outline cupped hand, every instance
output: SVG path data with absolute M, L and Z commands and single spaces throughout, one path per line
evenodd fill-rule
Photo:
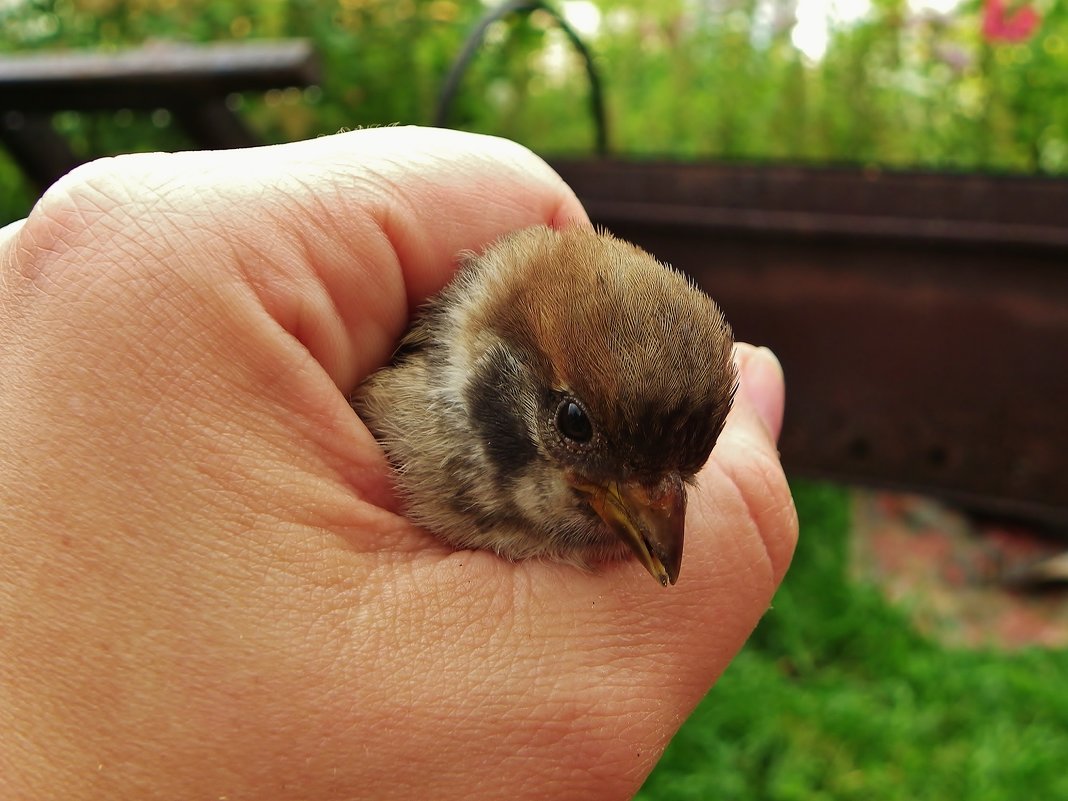
M 542 562 L 509 563 L 487 553 L 452 552 L 402 518 L 382 453 L 345 400 L 360 380 L 387 360 L 414 307 L 448 281 L 459 254 L 527 224 L 589 224 L 579 203 L 555 174 L 528 151 L 504 140 L 433 130 L 385 128 L 247 151 L 125 156 L 83 166 L 49 190 L 26 220 L 0 230 L 0 732 L 0 798 L 354 799 L 627 798 L 635 792 L 674 732 L 744 642 L 785 573 L 796 535 L 796 519 L 774 445 L 782 415 L 783 377 L 770 353 L 740 345 L 741 391 L 723 435 L 691 496 L 683 573 L 676 588 L 661 589 L 632 561 L 589 572 Z

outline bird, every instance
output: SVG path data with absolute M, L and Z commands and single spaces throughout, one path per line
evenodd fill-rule
M 487 549 L 513 561 L 538 558 L 569 563 L 591 570 L 607 562 L 634 556 L 663 587 L 677 582 L 682 559 L 687 491 L 708 459 L 722 430 L 737 389 L 732 330 L 715 301 L 680 272 L 605 230 L 573 224 L 559 229 L 535 225 L 505 235 L 479 253 L 463 252 L 453 279 L 419 309 L 389 363 L 366 378 L 348 400 L 386 453 L 406 516 L 456 549 Z

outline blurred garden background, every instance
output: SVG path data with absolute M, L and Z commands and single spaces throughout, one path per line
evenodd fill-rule
M 1068 173 L 1068 4 L 1037 0 L 562 0 L 554 5 L 591 48 L 604 84 L 612 155 L 631 158 L 715 159 L 1061 175 Z M 1068 799 L 1068 651 L 1032 646 L 1007 651 L 996 642 L 948 643 L 917 627 L 906 608 L 853 568 L 852 496 L 840 486 L 795 482 L 803 536 L 794 565 L 773 607 L 744 651 L 679 734 L 640 794 L 641 799 Z M 310 38 L 323 60 L 320 85 L 233 96 L 227 100 L 267 143 L 302 139 L 366 125 L 430 123 L 443 79 L 472 27 L 493 3 L 422 0 L 0 0 L 0 54 L 88 49 L 106 52 L 156 42 Z M 538 12 L 493 24 L 463 81 L 449 118 L 452 126 L 512 137 L 546 156 L 588 154 L 594 140 L 585 69 L 549 14 Z M 57 113 L 52 122 L 81 157 L 193 146 L 165 110 L 153 112 Z M 26 215 L 37 193 L 0 150 L 0 224 Z
M 1068 4 L 996 0 L 566 0 L 555 5 L 594 52 L 606 89 L 612 151 L 617 155 L 877 164 L 887 166 L 1053 173 L 1068 173 Z M 469 30 L 492 2 L 444 0 L 0 0 L 0 51 L 113 50 L 167 40 L 198 42 L 290 37 L 312 38 L 323 60 L 324 78 L 320 86 L 229 99 L 267 142 L 300 139 L 363 125 L 430 122 L 442 80 Z M 544 11 L 493 25 L 465 78 L 450 117 L 451 125 L 513 137 L 543 154 L 587 152 L 593 140 L 592 121 L 584 112 L 588 89 L 585 72 L 565 37 Z M 122 111 L 104 115 L 58 114 L 54 125 L 68 136 L 80 156 L 189 146 L 167 113 L 140 115 Z M 33 197 L 9 161 L 0 154 L 1 221 L 23 215 Z

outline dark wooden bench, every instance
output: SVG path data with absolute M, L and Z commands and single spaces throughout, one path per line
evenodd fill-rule
M 227 106 L 226 99 L 231 93 L 311 85 L 319 80 L 319 65 L 312 45 L 305 39 L 204 45 L 164 43 L 113 53 L 85 52 L 8 55 L 0 59 L 0 140 L 30 179 L 43 189 L 80 162 L 63 138 L 53 130 L 51 117 L 57 111 L 169 110 L 198 147 L 217 149 L 258 145 L 258 139 Z

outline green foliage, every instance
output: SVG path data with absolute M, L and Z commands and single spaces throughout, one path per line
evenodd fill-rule
M 878 0 L 863 20 L 832 29 L 825 57 L 812 62 L 791 43 L 796 4 L 782 0 L 710 0 L 706 2 L 593 0 L 602 20 L 597 34 L 587 37 L 606 87 L 613 149 L 620 155 L 868 163 L 896 166 L 1068 173 L 1068 4 L 1040 2 L 1044 17 L 1038 33 L 1020 44 L 991 43 L 983 39 L 980 0 L 967 0 L 952 14 L 912 13 L 906 0 Z M 315 41 L 325 67 L 322 85 L 307 91 L 291 90 L 233 99 L 267 142 L 295 140 L 362 125 L 431 122 L 437 94 L 450 63 L 484 8 L 483 3 L 442 0 L 18 0 L 0 5 L 0 51 L 91 48 L 110 50 L 161 40 L 212 41 L 303 36 Z M 513 137 L 542 152 L 588 152 L 595 137 L 586 107 L 588 84 L 580 62 L 549 15 L 539 11 L 494 24 L 465 78 L 449 120 L 456 126 Z M 166 119 L 146 120 L 122 111 L 98 115 L 61 114 L 56 120 L 83 157 L 127 151 L 184 147 L 190 144 Z M 9 162 L 0 159 L 0 184 L 14 191 L 0 194 L 0 221 L 28 205 L 29 195 Z
M 905 618 L 873 589 L 848 578 L 848 497 L 842 489 L 802 483 L 794 488 L 803 530 L 795 560 L 773 606 L 746 647 L 676 737 L 637 798 L 659 801 L 710 799 L 759 799 L 763 801 L 829 799 L 897 800 L 966 798 L 972 800 L 1068 797 L 1068 774 L 1062 769 L 1068 754 L 1068 695 L 1063 689 L 1068 653 L 1027 652 L 1016 654 L 946 650 L 916 635 Z
M 481 9 L 476 4 L 437 0 L 342 0 L 333 3 L 308 0 L 29 0 L 0 5 L 0 52 L 57 51 L 91 48 L 108 51 L 162 40 L 196 42 L 305 37 L 315 41 L 323 66 L 323 84 L 306 90 L 288 89 L 229 98 L 266 142 L 293 141 L 360 126 L 395 123 L 428 123 L 440 81 Z M 166 114 L 145 115 L 121 111 L 95 114 L 60 113 L 53 124 L 66 135 L 78 155 L 85 158 L 134 151 L 190 148 L 192 144 Z M 9 190 L 0 194 L 0 222 L 25 215 L 33 195 L 13 164 L 0 150 L 0 185 Z M 474 94 L 460 99 L 461 109 L 473 104 Z

